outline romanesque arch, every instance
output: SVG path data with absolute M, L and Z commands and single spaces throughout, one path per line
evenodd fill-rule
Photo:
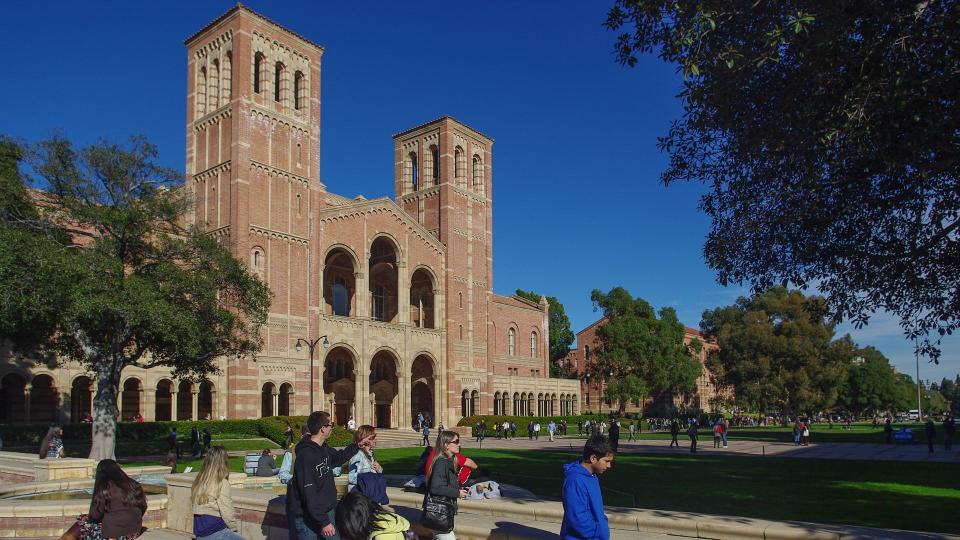
M 55 423 L 59 421 L 58 415 L 60 395 L 52 377 L 47 374 L 41 374 L 33 377 L 31 381 L 30 404 L 30 416 L 29 420 L 32 422 L 48 422 Z
M 371 400 L 374 406 L 373 417 L 374 427 L 381 428 L 388 428 L 392 426 L 392 422 L 397 412 L 395 407 L 399 389 L 397 374 L 399 370 L 397 357 L 391 351 L 384 349 L 375 353 L 370 363 L 369 384 Z
M 275 416 L 275 410 L 274 405 L 275 397 L 278 396 L 278 391 L 276 386 L 271 382 L 267 382 L 263 384 L 261 391 L 261 417 L 268 417 Z
M 433 360 L 427 354 L 420 354 L 415 358 L 411 368 L 411 406 L 410 410 L 411 419 L 415 419 L 418 413 L 422 413 L 433 421 L 437 418 L 434 405 L 435 373 Z
M 399 293 L 398 272 L 398 266 L 400 250 L 390 237 L 383 235 L 374 238 L 370 248 L 370 256 L 368 261 L 369 287 L 369 292 L 371 296 L 371 319 L 386 322 L 397 322 Z
M 323 277 L 324 313 L 341 316 L 350 316 L 356 313 L 356 280 L 355 275 L 358 271 L 356 255 L 346 247 L 338 245 L 330 249 L 327 253 L 324 260 Z
M 435 328 L 434 294 L 435 286 L 435 281 L 429 271 L 425 268 L 421 267 L 416 269 L 411 277 L 410 292 L 410 321 L 413 326 L 423 328 Z
M 17 373 L 7 373 L 0 381 L 0 419 L 0 423 L 16 423 L 26 421 L 26 381 L 24 377 Z
M 74 423 L 83 421 L 85 415 L 90 415 L 92 419 L 93 412 L 92 408 L 93 386 L 92 378 L 82 375 L 75 378 L 71 383 L 70 418 Z
M 215 419 L 216 414 L 215 407 L 215 388 L 212 382 L 205 380 L 199 384 L 198 401 L 198 411 L 199 419 Z
M 177 420 L 190 420 L 193 416 L 193 382 L 184 380 L 180 382 L 177 389 Z
M 347 421 L 354 415 L 355 395 L 355 384 L 356 378 L 355 371 L 356 359 L 351 350 L 344 346 L 334 346 L 328 352 L 325 358 L 323 380 L 323 390 L 328 400 L 333 402 L 334 422 L 339 425 L 346 425 Z
M 122 388 L 120 414 L 121 421 L 133 421 L 137 414 L 141 414 L 140 403 L 142 385 L 140 380 L 134 377 L 130 377 L 124 381 Z
M 170 380 L 164 379 L 157 382 L 155 397 L 155 421 L 168 421 L 172 419 L 173 399 L 173 384 Z
M 480 398 L 478 390 L 473 390 L 471 394 L 471 415 L 480 414 Z
M 291 406 L 294 391 L 291 383 L 285 382 L 280 385 L 280 388 L 278 402 L 278 415 L 283 416 L 290 416 Z

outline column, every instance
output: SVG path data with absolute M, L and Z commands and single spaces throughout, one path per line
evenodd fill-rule
M 365 275 L 363 272 L 356 272 L 354 275 L 355 279 L 356 289 L 354 297 L 356 305 L 354 316 L 363 319 L 369 319 L 370 313 L 368 302 L 370 294 L 368 289 L 369 289 Z
M 363 391 L 363 381 L 360 374 L 363 373 L 362 364 L 362 360 L 357 359 L 360 364 L 361 365 L 354 369 L 354 394 L 351 414 L 356 421 L 358 425 L 362 423 L 363 416 L 363 406 L 361 403 L 361 396 L 367 395 Z
M 199 392 L 195 387 L 191 389 L 192 409 L 192 420 L 198 420 L 199 418 L 198 408 L 199 402 L 198 398 Z
M 401 324 L 406 324 L 410 322 L 410 286 L 407 269 L 407 262 L 404 260 L 398 262 L 398 322 Z
M 275 386 L 272 392 L 272 414 L 276 417 L 279 413 L 279 391 Z
M 31 422 L 31 400 L 32 384 L 28 382 L 24 387 L 24 399 L 25 420 L 26 424 Z
M 411 397 L 409 393 L 409 378 L 401 371 L 397 373 L 398 391 L 396 398 L 397 405 L 396 409 L 397 415 L 393 417 L 391 423 L 392 427 L 400 428 L 404 428 L 412 425 L 412 420 L 409 410 Z
M 170 402 L 169 406 L 170 416 L 170 420 L 174 421 L 178 420 L 178 386 L 173 384 L 170 394 Z
M 145 422 L 151 422 L 156 421 L 156 392 L 155 388 L 144 388 L 144 409 L 141 413 L 144 417 Z
M 138 390 L 138 412 L 141 416 L 145 418 L 144 412 L 145 406 L 145 389 L 143 384 L 141 383 Z

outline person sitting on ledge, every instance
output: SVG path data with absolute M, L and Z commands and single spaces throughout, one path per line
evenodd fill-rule
M 56 459 L 64 457 L 63 429 L 58 426 L 51 426 L 41 444 L 39 454 L 39 459 L 51 458 Z
M 261 477 L 268 477 L 277 475 L 280 470 L 277 466 L 276 462 L 271 453 L 270 449 L 263 449 L 261 456 L 259 459 L 256 476 Z
M 141 485 L 126 474 L 114 460 L 106 459 L 100 461 L 97 467 L 93 494 L 88 514 L 81 515 L 70 529 L 62 536 L 61 540 L 113 538 L 120 540 L 136 539 L 143 531 L 142 521 L 147 508 L 146 497 Z

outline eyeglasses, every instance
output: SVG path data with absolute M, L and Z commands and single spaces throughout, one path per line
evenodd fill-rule
M 454 440 L 449 443 L 451 444 L 460 444 L 460 440 L 458 439 L 459 440 Z

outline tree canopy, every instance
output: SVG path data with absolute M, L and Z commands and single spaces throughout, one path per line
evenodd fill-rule
M 896 372 L 884 355 L 876 349 L 868 346 L 857 351 L 855 358 L 840 386 L 838 400 L 838 405 L 857 415 L 904 411 L 911 409 L 910 390 L 902 388 L 903 382 L 897 376 Z
M 36 210 L 42 220 L 66 232 L 58 237 L 43 231 L 14 238 L 13 252 L 22 244 L 51 264 L 51 271 L 69 277 L 59 281 L 61 292 L 44 285 L 29 295 L 21 272 L 10 266 L 19 262 L 0 250 L 0 289 L 12 292 L 13 301 L 39 314 L 32 322 L 45 324 L 32 332 L 43 337 L 40 344 L 58 355 L 58 359 L 78 361 L 96 375 L 97 387 L 94 403 L 92 459 L 100 459 L 114 456 L 116 399 L 123 367 L 171 367 L 174 377 L 196 379 L 218 371 L 217 358 L 253 355 L 261 346 L 259 328 L 265 320 L 270 298 L 268 288 L 213 238 L 185 225 L 184 214 L 192 203 L 179 188 L 182 179 L 177 172 L 157 165 L 157 148 L 141 137 L 132 137 L 126 146 L 101 142 L 79 150 L 60 135 L 32 147 L 28 153 L 32 170 L 39 174 Z M 18 339 L 21 325 L 31 321 L 10 320 L 4 311 L 3 338 Z M 56 312 L 50 315 L 42 308 L 56 300 Z
M 575 338 L 571 328 L 571 322 L 566 314 L 563 304 L 555 297 L 547 296 L 549 311 L 548 319 L 549 329 L 550 369 L 552 377 L 559 377 L 567 375 L 559 362 L 566 357 Z M 521 297 L 534 302 L 539 303 L 542 296 L 535 292 L 517 289 L 516 294 Z
M 802 293 L 777 287 L 748 298 L 739 298 L 736 304 L 705 311 L 701 323 L 704 333 L 717 339 L 719 349 L 708 356 L 708 367 L 720 387 L 733 389 L 735 403 L 746 410 L 766 413 L 774 410 L 787 415 L 820 411 L 836 404 L 840 382 L 857 349 L 848 336 L 833 342 L 834 328 L 824 321 L 825 302 L 819 297 L 806 298 Z
M 937 362 L 941 336 L 954 332 L 960 322 L 960 109 L 960 25 L 960 1 L 731 2 L 720 0 L 615 0 L 605 26 L 620 33 L 614 49 L 619 62 L 633 67 L 641 54 L 655 53 L 684 72 L 681 95 L 684 111 L 658 143 L 670 158 L 662 182 L 701 181 L 709 186 L 699 205 L 713 222 L 703 251 L 721 284 L 749 282 L 756 292 L 774 285 L 813 286 L 824 295 L 832 318 L 862 325 L 879 309 L 897 314 L 908 338 L 924 337 L 919 348 Z
M 595 309 L 601 309 L 606 320 L 597 330 L 598 345 L 591 351 L 591 358 L 586 359 L 588 372 L 596 380 L 604 380 L 606 384 L 605 400 L 619 403 L 620 412 L 624 410 L 629 400 L 641 401 L 646 397 L 662 394 L 673 395 L 693 390 L 701 369 L 699 360 L 700 342 L 695 340 L 689 345 L 684 343 L 685 328 L 679 321 L 674 310 L 668 307 L 662 308 L 658 317 L 651 305 L 641 298 L 634 298 L 623 287 L 616 287 L 605 293 L 597 289 L 593 290 L 591 296 Z

